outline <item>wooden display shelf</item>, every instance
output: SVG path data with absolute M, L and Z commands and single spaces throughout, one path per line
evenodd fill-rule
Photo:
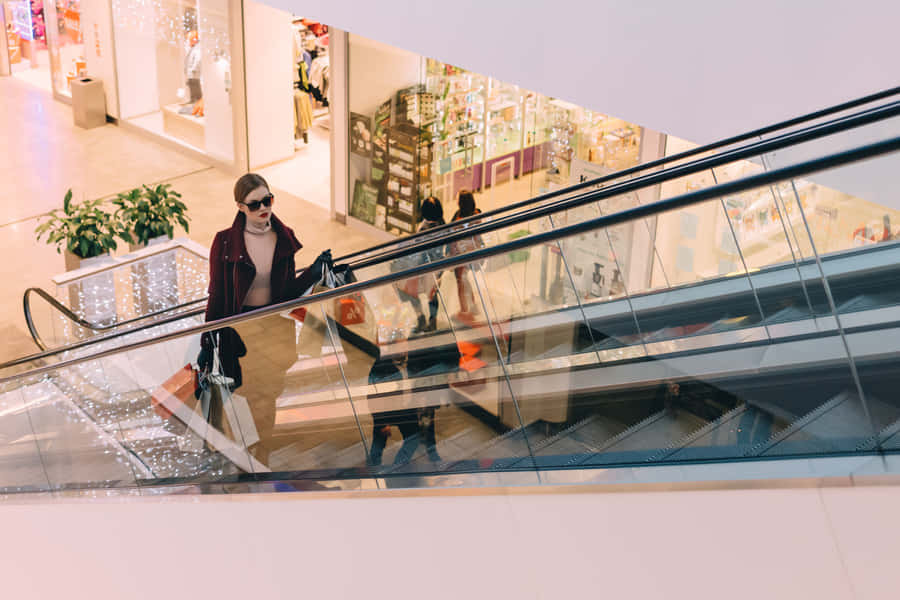
M 171 104 L 163 107 L 163 128 L 165 133 L 199 149 L 205 148 L 205 117 L 199 117 L 188 114 L 181 114 L 178 112 L 185 105 L 177 104 Z

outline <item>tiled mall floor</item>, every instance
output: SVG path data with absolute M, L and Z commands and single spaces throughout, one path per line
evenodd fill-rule
M 63 257 L 52 247 L 35 239 L 34 229 L 39 216 L 61 205 L 66 189 L 73 188 L 76 199 L 106 197 L 145 183 L 170 182 L 184 197 L 192 221 L 188 237 L 208 247 L 216 231 L 230 226 L 234 213 L 232 191 L 234 176 L 187 157 L 152 140 L 111 125 L 86 131 L 74 126 L 70 107 L 52 99 L 49 93 L 11 77 L 0 78 L 0 196 L 4 200 L 0 207 L 0 276 L 4 283 L 0 289 L 0 362 L 37 351 L 26 331 L 22 311 L 22 294 L 28 286 L 48 287 L 52 277 L 64 271 Z M 276 214 L 295 229 L 304 247 L 297 256 L 298 265 L 311 262 L 322 249 L 331 247 L 335 256 L 371 245 L 377 241 L 364 234 L 332 221 L 325 210 L 276 188 Z

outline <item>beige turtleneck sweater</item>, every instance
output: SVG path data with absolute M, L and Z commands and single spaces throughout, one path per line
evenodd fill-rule
M 271 228 L 261 233 L 257 233 L 245 228 L 244 239 L 247 251 L 256 269 L 256 274 L 244 302 L 244 306 L 263 306 L 268 304 L 272 301 L 271 294 L 271 275 L 273 260 L 277 239 L 277 234 Z

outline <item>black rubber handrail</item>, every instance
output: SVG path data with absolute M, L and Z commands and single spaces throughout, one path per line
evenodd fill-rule
M 662 183 L 668 180 L 707 170 L 718 166 L 824 137 L 900 115 L 900 101 L 898 101 L 771 139 L 755 143 L 733 150 L 678 166 L 602 189 L 585 192 L 581 195 L 567 198 L 563 201 L 519 212 L 512 215 L 425 240 L 413 246 L 408 246 L 351 264 L 356 270 L 447 244 L 453 241 L 474 236 L 557 212 Z M 56 349 L 27 356 L 0 365 L 0 369 L 48 356 L 54 353 L 80 348 L 89 343 L 115 338 L 117 333 L 67 345 Z M 181 313 L 174 318 L 161 319 L 145 326 L 131 329 L 120 334 L 131 333 L 180 318 L 202 314 L 203 309 Z M 534 239 L 533 235 L 522 239 Z M 155 315 L 145 315 L 145 319 Z
M 23 306 L 27 327 L 35 343 L 43 350 L 49 349 L 41 337 L 33 321 L 30 298 L 32 294 L 37 295 L 76 324 L 84 328 L 96 331 L 107 331 L 141 321 L 161 314 L 190 306 L 202 302 L 206 302 L 206 297 L 179 304 L 163 309 L 147 313 L 141 316 L 106 324 L 99 324 L 90 322 L 79 316 L 47 292 L 41 288 L 30 287 L 26 289 L 23 298 Z
M 485 248 L 363 281 L 285 302 L 137 342 L 103 350 L 96 353 L 34 368 L 26 372 L 0 378 L 0 384 L 24 377 L 34 376 L 78 364 L 188 336 L 199 334 L 296 309 L 310 304 L 327 301 L 410 278 L 443 271 L 502 254 L 590 231 L 606 228 L 669 211 L 685 208 L 705 201 L 741 193 L 830 169 L 900 151 L 900 136 L 794 165 L 702 189 L 669 199 L 621 211 L 617 213 L 509 241 L 498 246 Z M 162 321 L 144 327 L 161 325 Z
M 540 205 L 544 201 L 576 191 L 619 179 L 638 172 L 654 169 L 667 163 L 677 161 L 760 136 L 900 94 L 899 86 L 753 131 L 617 172 L 506 206 L 419 232 L 342 256 L 335 262 L 352 263 L 353 267 L 360 268 L 437 246 L 450 240 L 437 241 L 442 233 L 449 230 L 458 230 L 473 222 L 483 225 L 495 223 L 484 219 L 503 213 L 512 212 L 497 228 L 578 206 L 586 202 L 577 202 L 582 196 L 560 198 L 559 202 Z M 676 177 L 681 176 L 783 147 L 779 144 L 765 149 L 756 145 L 721 154 L 728 159 L 714 164 L 696 161 L 687 165 L 680 165 L 687 170 Z M 155 317 L 166 312 L 206 301 L 205 297 L 167 309 L 155 311 L 108 327 L 77 318 L 73 319 L 81 326 L 94 331 L 103 331 L 134 322 Z M 46 298 L 50 295 L 39 288 L 28 288 L 23 299 L 26 321 L 30 333 L 37 346 L 42 350 L 48 349 L 34 326 L 29 308 L 28 295 L 31 290 L 40 290 L 40 295 Z M 470 236 L 485 231 L 471 229 L 453 239 Z M 625 183 L 632 184 L 641 182 L 642 186 L 653 184 L 637 177 Z M 802 132 L 793 132 L 767 141 L 772 143 L 785 137 L 791 137 Z M 378 254 L 374 252 L 395 245 L 395 250 Z M 532 205 L 532 213 L 514 211 Z M 362 254 L 370 255 L 361 261 L 350 260 Z M 70 310 L 64 309 L 65 316 L 74 315 Z M 819 131 L 819 125 L 805 131 Z M 886 107 L 877 107 L 866 112 L 873 112 Z M 409 244 L 420 238 L 425 238 L 422 242 Z M 617 189 L 617 193 L 625 193 L 629 190 Z M 670 171 L 659 171 L 656 176 Z M 841 118 L 831 123 L 841 123 Z M 859 117 L 866 113 L 853 116 Z

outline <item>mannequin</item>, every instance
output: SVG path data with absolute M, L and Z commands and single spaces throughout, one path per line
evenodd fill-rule
M 184 67 L 186 80 L 189 93 L 189 102 L 193 104 L 202 98 L 201 78 L 202 60 L 202 50 L 199 40 L 198 32 L 195 30 L 187 32 L 186 36 L 189 46 L 188 52 L 186 53 Z

